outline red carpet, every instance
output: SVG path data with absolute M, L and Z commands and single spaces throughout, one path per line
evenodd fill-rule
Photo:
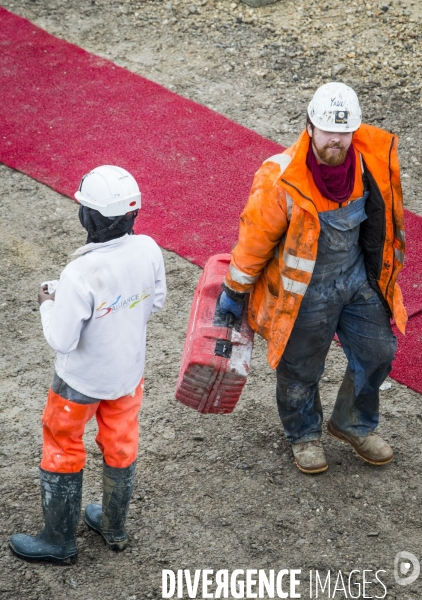
M 399 281 L 402 289 L 406 307 L 409 317 L 422 311 L 422 218 L 414 214 L 409 211 L 405 211 L 406 245 L 406 252 L 405 265 L 400 275 Z M 422 370 L 421 372 L 421 380 L 422 378 Z
M 409 319 L 406 329 L 406 336 L 402 336 L 397 330 L 395 326 L 393 327 L 394 333 L 398 336 L 399 342 L 396 358 L 393 364 L 392 378 L 421 394 L 422 394 L 422 314 L 418 314 Z
M 153 236 L 159 244 L 202 266 L 210 255 L 230 251 L 237 234 L 239 212 L 246 200 L 254 173 L 264 159 L 281 150 L 280 146 L 204 107 L 185 99 L 158 85 L 47 33 L 26 20 L 16 16 L 0 7 L 0 127 L 0 161 L 27 174 L 72 198 L 79 185 L 81 176 L 99 164 L 117 164 L 135 175 L 143 194 L 143 205 L 137 230 Z
M 143 193 L 143 208 L 135 228 L 154 237 L 159 244 L 202 266 L 210 255 L 229 251 L 237 237 L 238 217 L 248 195 L 254 173 L 264 159 L 283 150 L 280 146 L 204 107 L 181 97 L 158 85 L 55 37 L 0 7 L 0 161 L 73 198 L 82 174 L 100 164 L 117 164 L 129 170 L 137 179 Z M 406 212 L 408 248 L 407 264 L 400 279 L 410 316 L 422 310 L 421 218 Z M 409 325 L 410 336 L 405 343 L 400 335 L 400 352 L 395 367 L 395 377 L 407 377 L 410 367 L 421 354 L 420 341 L 413 332 L 418 318 Z M 401 350 L 406 346 L 406 360 Z M 411 386 L 415 389 L 416 373 Z

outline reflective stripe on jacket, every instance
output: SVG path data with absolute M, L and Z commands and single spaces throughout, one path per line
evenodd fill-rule
M 303 296 L 310 282 L 317 255 L 320 226 L 318 213 L 312 200 L 306 157 L 310 141 L 309 135 L 304 131 L 296 143 L 284 152 L 265 161 L 255 176 L 248 202 L 240 217 L 239 240 L 233 251 L 231 264 L 225 282 L 232 289 L 239 292 L 251 292 L 249 304 L 249 323 L 254 330 L 267 340 L 269 365 L 274 369 L 280 360 L 297 316 Z M 366 204 L 367 220 L 361 224 L 360 240 L 363 249 L 368 280 L 372 287 L 378 290 L 400 331 L 404 333 L 407 318 L 400 289 L 396 281 L 403 264 L 405 247 L 403 203 L 397 149 L 398 137 L 371 125 L 362 125 L 353 135 L 353 145 L 363 158 L 366 188 L 371 192 Z

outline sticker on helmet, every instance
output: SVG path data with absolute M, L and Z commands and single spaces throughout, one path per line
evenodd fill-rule
M 347 111 L 335 111 L 335 123 L 338 124 L 343 124 L 347 125 L 348 123 L 349 112 Z

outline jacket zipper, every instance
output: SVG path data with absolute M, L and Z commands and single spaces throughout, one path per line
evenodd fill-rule
M 286 180 L 282 178 L 281 181 L 288 185 L 294 189 L 305 199 L 309 201 L 315 206 L 315 205 L 311 198 L 310 198 L 305 195 L 295 186 Z
M 391 178 L 391 155 L 394 143 L 394 137 L 392 137 L 392 140 L 390 145 L 389 156 L 389 168 L 390 186 L 392 198 L 392 211 L 393 229 L 395 233 L 396 228 L 396 224 L 394 220 L 394 193 Z M 394 266 L 392 265 L 390 277 L 388 282 L 386 286 L 386 296 L 392 279 L 393 273 L 393 267 Z M 394 257 L 393 259 L 393 264 L 394 264 Z M 384 242 L 385 244 L 385 239 Z

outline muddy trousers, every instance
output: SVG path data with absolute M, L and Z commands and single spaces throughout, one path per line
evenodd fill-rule
M 284 353 L 277 368 L 277 385 L 276 394 L 279 413 L 288 440 L 293 444 L 320 439 L 323 416 L 318 384 L 323 372 L 326 357 L 335 333 L 337 333 L 348 361 L 348 366 L 336 400 L 331 419 L 336 428 L 353 435 L 366 436 L 377 427 L 379 418 L 379 387 L 390 372 L 396 348 L 396 339 L 392 332 L 389 317 L 377 293 L 365 281 L 346 305 L 340 292 L 335 287 L 329 302 L 325 301 L 310 303 L 306 302 L 302 305 Z
M 75 473 L 81 471 L 85 465 L 86 453 L 82 439 L 86 424 L 95 414 L 98 426 L 96 441 L 103 455 L 106 465 L 116 468 L 127 468 L 136 460 L 139 440 L 138 414 L 141 406 L 144 385 L 142 380 L 132 396 L 124 396 L 115 400 L 105 400 L 92 403 L 79 403 L 87 398 L 78 401 L 67 399 L 73 393 L 66 393 L 73 390 L 62 381 L 61 389 L 57 384 L 57 376 L 55 376 L 52 387 L 49 391 L 46 406 L 42 417 L 43 445 L 41 468 L 46 471 L 60 473 Z M 62 390 L 65 397 L 56 392 Z

